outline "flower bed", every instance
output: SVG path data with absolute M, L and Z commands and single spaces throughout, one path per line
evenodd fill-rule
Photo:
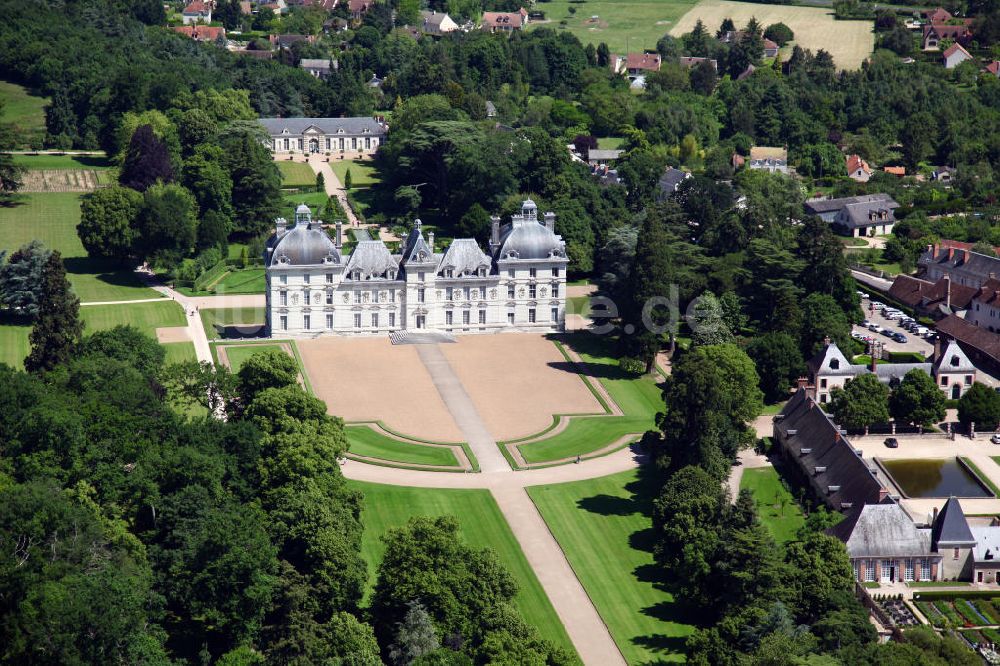
M 974 600 L 972 603 L 979 613 L 983 615 L 986 619 L 988 624 L 995 625 L 1000 625 L 1000 612 L 997 608 L 995 603 L 987 600 Z
M 935 608 L 945 617 L 950 626 L 956 627 L 965 625 L 965 621 L 956 611 L 951 602 L 942 600 L 931 602 Z
M 953 602 L 953 606 L 957 613 L 965 620 L 965 624 L 975 626 L 979 626 L 991 624 L 990 620 L 981 614 L 972 604 L 969 600 L 964 599 L 960 599 Z
M 921 612 L 933 626 L 942 628 L 946 626 L 947 622 L 946 618 L 933 606 L 931 602 L 923 601 L 915 601 L 914 603 Z

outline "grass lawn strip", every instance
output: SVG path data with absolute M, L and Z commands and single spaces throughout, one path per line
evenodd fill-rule
M 193 342 L 177 342 L 162 344 L 166 351 L 165 364 L 169 364 L 197 360 L 197 358 Z
M 444 467 L 459 467 L 459 461 L 450 447 L 445 445 L 435 446 L 413 442 L 404 442 L 382 434 L 367 425 L 348 425 L 345 430 L 350 446 L 350 452 L 356 455 L 393 462 Z
M 475 548 L 492 548 L 520 585 L 514 603 L 527 622 L 538 630 L 541 635 L 575 655 L 575 650 L 553 608 L 498 507 L 488 490 L 477 489 L 465 490 L 409 488 L 348 481 L 350 486 L 362 492 L 365 498 L 362 520 L 365 527 L 362 544 L 362 553 L 368 564 L 369 578 L 368 593 L 372 589 L 384 550 L 381 538 L 390 528 L 403 526 L 411 516 L 427 516 L 454 515 L 459 521 L 462 536 L 466 543 Z
M 601 478 L 570 483 L 531 487 L 527 490 L 629 664 L 644 664 L 683 661 L 683 640 L 694 629 L 683 622 L 684 611 L 676 606 L 673 597 L 655 576 L 657 570 L 653 561 L 650 523 L 651 503 L 655 490 L 655 480 L 638 477 L 640 472 L 634 470 Z
M 974 473 L 982 482 L 986 484 L 995 497 L 1000 497 L 1000 490 L 994 482 L 968 457 L 961 457 L 961 459 Z
M 156 328 L 186 326 L 187 322 L 182 307 L 172 300 L 127 304 L 82 306 L 79 315 L 85 324 L 85 333 L 89 334 L 99 330 L 104 330 L 119 325 L 133 325 L 149 335 L 155 337 Z
M 276 161 L 282 176 L 282 188 L 315 188 L 316 182 L 316 175 L 307 163 L 290 161 Z
M 780 545 L 794 540 L 797 532 L 805 523 L 805 519 L 798 504 L 773 467 L 744 470 L 740 487 L 751 490 L 761 521 Z
M 3 122 L 13 124 L 16 130 L 14 134 L 18 143 L 13 147 L 20 148 L 31 148 L 41 145 L 46 130 L 44 108 L 49 101 L 48 98 L 33 95 L 28 89 L 15 83 L 0 80 L 0 98 L 3 102 Z
M 346 187 L 345 179 L 347 170 L 351 170 L 352 188 L 372 186 L 380 182 L 375 172 L 374 163 L 370 160 L 352 159 L 354 160 L 338 160 L 329 162 L 331 167 L 341 184 Z
M 29 338 L 31 326 L 26 324 L 12 324 L 4 323 L 0 328 L 0 362 L 5 363 L 16 369 L 22 369 L 24 360 L 30 351 Z

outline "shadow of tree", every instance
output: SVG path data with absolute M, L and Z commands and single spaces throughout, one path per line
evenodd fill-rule
M 94 275 L 97 280 L 111 286 L 132 287 L 142 286 L 141 280 L 127 267 L 113 263 L 85 257 L 64 257 L 63 261 L 68 274 L 83 274 Z

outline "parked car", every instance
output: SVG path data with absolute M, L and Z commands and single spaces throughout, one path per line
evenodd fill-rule
M 904 343 L 908 342 L 908 338 L 903 334 L 897 332 L 892 335 L 892 339 L 900 343 Z
M 879 332 L 881 328 L 878 324 L 873 323 L 869 323 L 867 326 L 868 329 L 873 332 Z
M 887 329 L 883 329 L 879 331 L 882 335 L 887 337 L 892 338 L 894 337 L 894 333 L 891 330 Z
M 862 323 L 861 324 L 862 327 L 869 328 L 872 324 L 872 322 L 868 319 L 864 319 Z
M 884 445 L 888 448 L 894 449 L 899 447 L 898 440 L 894 437 L 889 437 L 884 440 Z
M 926 337 L 930 330 L 926 327 L 922 326 L 918 326 L 914 332 L 917 335 L 921 337 Z
M 995 444 L 1000 445 L 1000 433 L 994 433 L 991 437 L 990 439 L 991 443 Z

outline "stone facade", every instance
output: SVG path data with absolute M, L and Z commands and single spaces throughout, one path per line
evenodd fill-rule
M 285 154 L 319 153 L 354 157 L 374 154 L 384 140 L 388 130 L 385 124 L 374 118 L 262 118 L 259 122 L 267 132 L 270 138 L 266 143 L 276 155 Z
M 566 273 L 568 262 L 563 239 L 554 232 L 554 214 L 548 212 L 539 220 L 534 202 L 528 200 L 508 224 L 493 217 L 489 253 L 484 252 L 473 239 L 456 239 L 442 252 L 435 252 L 433 232 L 425 238 L 418 219 L 396 255 L 380 240 L 360 240 L 348 256 L 344 257 L 339 223 L 332 239 L 319 221 L 313 221 L 308 206 L 299 206 L 293 228 L 280 218 L 265 251 L 267 327 L 271 335 L 312 336 L 323 334 L 387 334 L 394 331 L 422 329 L 454 333 L 488 333 L 508 331 L 562 331 L 565 323 Z

